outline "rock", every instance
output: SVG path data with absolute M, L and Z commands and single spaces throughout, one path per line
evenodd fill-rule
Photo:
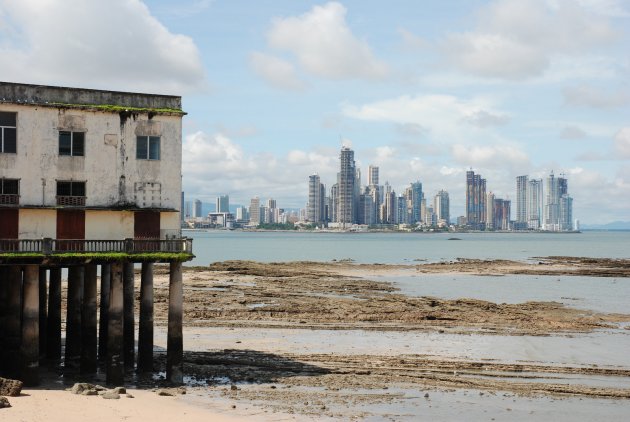
M 11 407 L 11 406 L 7 398 L 5 397 L 1 397 L 0 395 L 0 409 L 2 408 L 6 408 Z
M 112 391 L 118 394 L 126 394 L 126 388 L 124 387 L 115 387 Z
M 429 393 L 425 393 L 424 396 L 425 398 L 429 398 Z
M 87 389 L 89 390 L 85 390 L 80 394 L 82 395 L 89 396 L 94 395 L 98 395 L 98 391 L 95 389 Z
M 16 397 L 20 395 L 23 385 L 22 381 L 10 379 L 0 377 L 0 396 L 5 396 Z
M 85 383 L 76 383 L 72 386 L 70 390 L 73 394 L 77 394 L 79 395 L 84 394 L 85 391 L 91 390 L 95 390 L 95 386 L 93 384 Z
M 102 398 L 105 399 L 120 399 L 120 395 L 117 393 L 113 391 L 108 391 L 101 395 Z
M 157 389 L 157 394 L 160 396 L 173 396 L 176 394 L 170 389 L 159 389 L 158 391 Z
M 231 391 L 237 391 L 238 389 L 239 388 L 235 385 L 233 383 L 230 387 Z
M 131 394 L 127 393 L 126 396 L 128 398 L 136 398 Z

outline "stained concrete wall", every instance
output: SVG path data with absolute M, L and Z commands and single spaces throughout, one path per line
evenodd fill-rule
M 87 210 L 85 217 L 85 233 L 86 239 L 113 240 L 117 240 L 134 237 L 134 213 L 130 211 L 97 211 Z
M 0 177 L 20 179 L 20 205 L 56 206 L 56 180 L 86 181 L 86 206 L 128 208 L 163 208 L 179 210 L 181 190 L 181 168 L 182 128 L 180 115 L 151 115 L 147 112 L 129 115 L 112 112 L 59 108 L 47 106 L 10 104 L 0 102 L 0 111 L 17 112 L 17 154 L 0 154 Z M 85 152 L 83 157 L 59 156 L 59 132 L 66 130 L 85 132 Z M 153 161 L 136 159 L 136 135 L 161 135 L 161 159 Z
M 19 228 L 18 237 L 22 239 L 38 239 L 46 237 L 52 238 L 56 238 L 56 210 L 48 209 L 19 209 Z

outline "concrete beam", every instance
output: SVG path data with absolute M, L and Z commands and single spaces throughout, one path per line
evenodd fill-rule
M 107 358 L 108 319 L 110 296 L 111 264 L 102 264 L 101 267 L 100 302 L 99 323 L 98 357 L 100 362 L 106 362 Z
M 134 263 L 125 262 L 123 265 L 123 304 L 124 308 L 123 323 L 123 357 L 125 368 L 129 369 L 133 369 L 135 362 L 135 327 L 134 304 Z
M 124 369 L 122 352 L 123 336 L 123 265 L 119 262 L 113 262 L 111 266 L 110 297 L 108 313 L 107 365 L 106 376 L 106 382 L 110 385 L 122 385 L 124 382 Z
M 47 330 L 46 331 L 47 321 L 47 293 L 48 289 L 47 282 L 47 269 L 44 267 L 40 267 L 39 270 L 39 349 L 40 359 L 44 357 L 46 352 Z
M 183 383 L 183 291 L 182 268 L 181 262 L 170 262 L 169 290 L 168 328 L 167 339 L 167 369 L 166 373 L 167 381 L 178 384 Z
M 153 263 L 143 263 L 141 273 L 140 310 L 139 332 L 138 351 L 138 372 L 151 372 L 153 369 L 153 353 L 154 331 L 154 302 L 153 279 Z
M 20 378 L 24 383 L 25 386 L 34 386 L 39 384 L 39 269 L 37 265 L 27 265 L 24 269 L 22 310 L 21 344 L 20 346 L 21 370 Z
M 81 321 L 81 358 L 80 367 L 81 373 L 95 373 L 97 369 L 97 264 L 89 264 L 84 267 L 85 274 Z
M 78 369 L 81 356 L 81 315 L 83 296 L 84 274 L 84 267 L 80 266 L 73 266 L 68 269 L 68 286 L 67 307 L 66 330 L 65 355 L 65 368 L 70 369 Z
M 46 354 L 47 358 L 57 360 L 61 358 L 61 272 L 61 268 L 56 267 L 50 269 L 50 275 L 48 301 L 47 336 L 47 347 Z

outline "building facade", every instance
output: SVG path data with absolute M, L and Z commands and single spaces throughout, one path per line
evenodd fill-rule
M 355 207 L 356 197 L 355 199 L 356 170 L 354 158 L 354 151 L 349 148 L 344 146 L 341 150 L 340 155 L 340 171 L 337 180 L 337 193 L 338 197 L 337 204 L 337 222 L 343 226 L 349 226 L 355 223 Z
M 480 174 L 475 174 L 472 170 L 466 172 L 466 216 L 467 224 L 474 229 L 481 230 L 485 229 L 486 219 L 486 179 L 483 179 Z
M 216 198 L 215 211 L 217 213 L 228 213 L 230 212 L 229 207 L 229 195 L 221 195 Z

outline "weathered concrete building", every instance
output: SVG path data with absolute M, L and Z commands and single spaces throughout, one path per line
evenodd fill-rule
M 133 265 L 142 261 L 138 369 L 150 369 L 153 344 L 153 307 L 152 266 L 154 262 L 169 262 L 171 266 L 171 294 L 169 312 L 169 369 L 172 380 L 181 379 L 181 262 L 192 257 L 192 241 L 180 238 L 182 116 L 181 97 L 21 84 L 0 82 L 0 352 L 3 356 L 19 356 L 22 371 L 17 373 L 31 383 L 37 378 L 34 370 L 40 352 L 54 358 L 61 355 L 61 268 L 68 268 L 68 294 L 65 357 L 65 368 L 80 362 L 81 371 L 91 372 L 96 369 L 97 344 L 100 359 L 107 360 L 108 380 L 113 382 L 122 379 L 122 364 L 133 367 L 135 363 L 134 334 Z M 98 264 L 101 276 L 100 333 L 97 341 L 96 287 Z M 15 369 L 6 361 L 0 372 Z

